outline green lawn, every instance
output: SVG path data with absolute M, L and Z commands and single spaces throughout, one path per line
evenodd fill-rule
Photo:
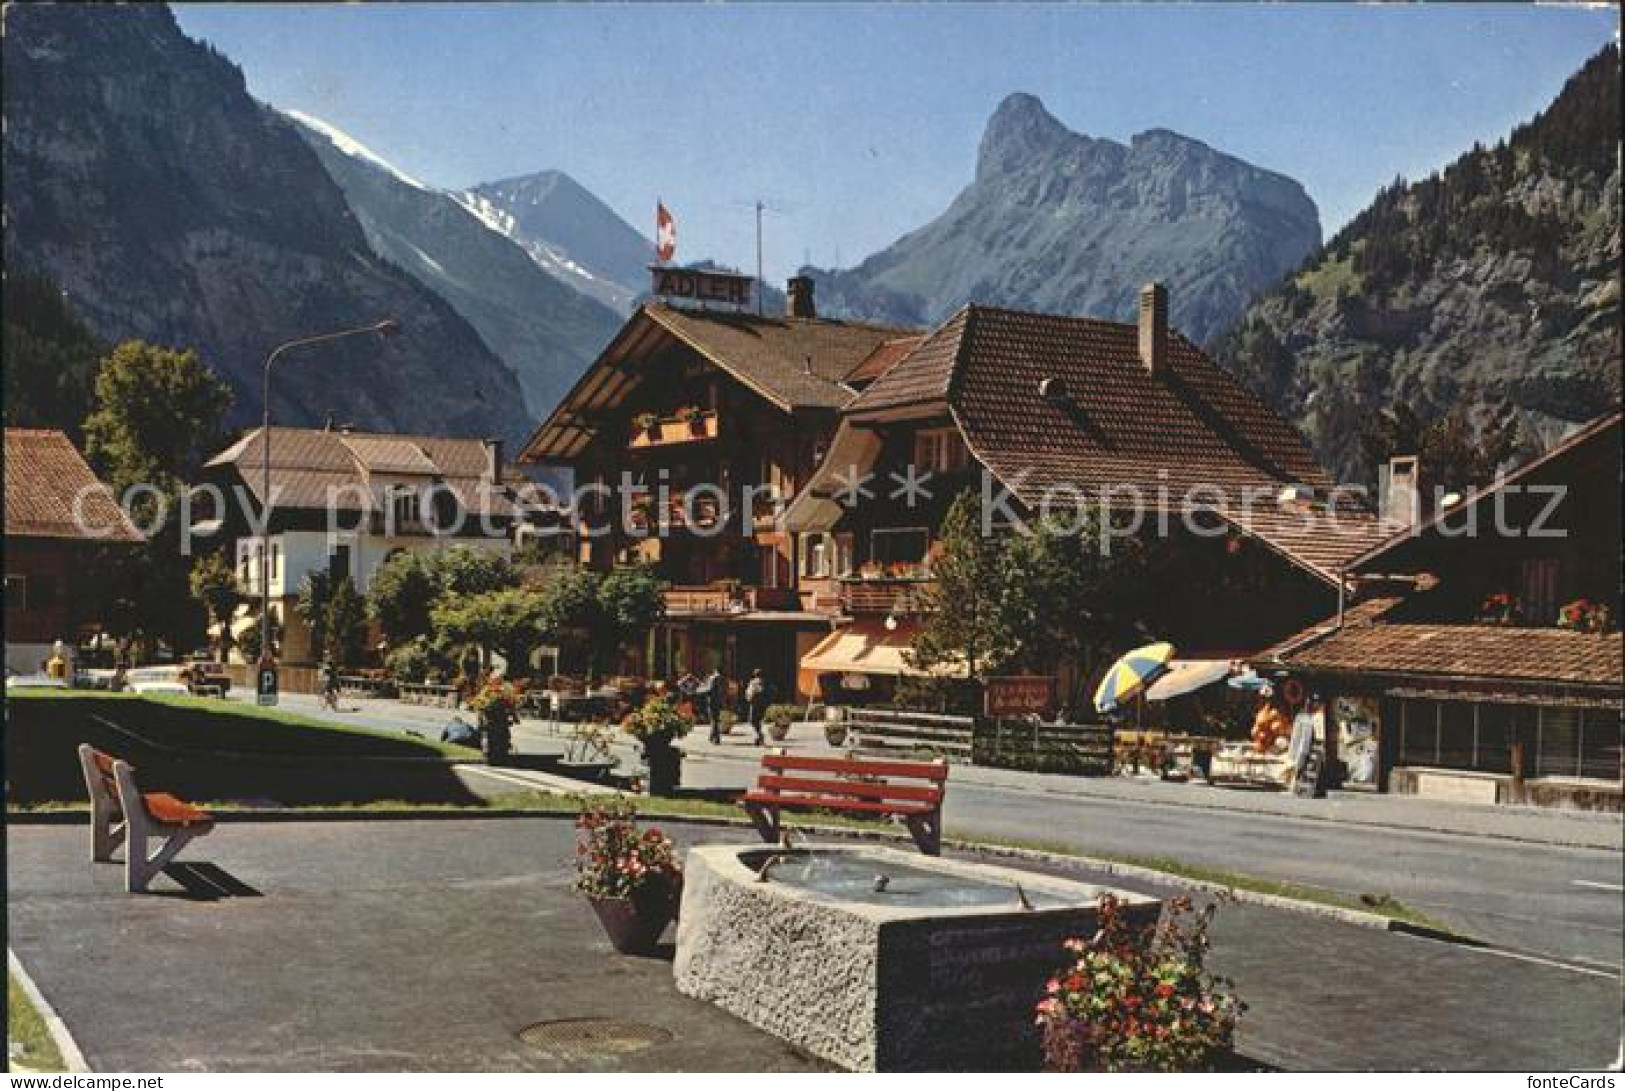
M 144 696 L 68 690 L 25 690 L 7 693 L 5 740 L 10 802 L 25 806 L 57 801 L 84 801 L 85 791 L 75 751 L 84 741 L 137 765 L 143 788 L 169 791 L 188 799 L 234 799 L 298 805 L 372 800 L 384 795 L 426 802 L 466 803 L 474 800 L 439 759 L 479 759 L 476 751 L 407 736 L 330 723 L 285 712 L 205 698 Z M 361 758 L 436 758 L 420 766 L 392 763 L 381 771 Z
M 65 1070 L 64 1061 L 40 1014 L 29 1000 L 15 976 L 8 973 L 8 1043 L 10 1066 L 14 1070 L 19 1067 L 44 1072 L 60 1072 Z

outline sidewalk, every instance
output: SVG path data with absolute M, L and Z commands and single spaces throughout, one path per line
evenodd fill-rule
M 1279 792 L 1218 788 L 1200 782 L 1170 783 L 1151 777 L 1111 777 L 1087 778 L 954 764 L 950 783 L 1054 797 L 1125 801 L 1143 804 L 1254 815 L 1275 815 L 1356 826 L 1461 835 L 1569 847 L 1621 850 L 1625 845 L 1625 815 L 1439 801 L 1407 796 L 1338 791 L 1323 799 L 1305 799 Z M 748 725 L 740 724 L 718 744 L 711 743 L 702 724 L 679 744 L 692 762 L 685 769 L 685 783 L 700 787 L 745 787 L 755 778 L 754 768 L 764 748 L 755 746 Z M 766 744 L 812 754 L 840 754 L 842 750 L 828 746 L 821 724 L 807 722 L 794 724 L 786 741 Z

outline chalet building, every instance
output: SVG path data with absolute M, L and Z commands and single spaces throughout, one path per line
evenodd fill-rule
M 1167 327 L 1167 292 L 1153 284 L 1142 293 L 1139 321 L 1132 324 L 968 305 L 927 336 L 888 343 L 895 358 L 861 373 L 862 392 L 844 406 L 828 455 L 786 512 L 785 527 L 799 539 L 799 588 L 814 601 L 830 600 L 850 622 L 801 659 L 802 681 L 868 678 L 871 688 L 903 673 L 942 518 L 957 493 L 988 485 L 1016 518 L 1028 519 L 1049 500 L 1139 512 L 1147 528 L 1164 516 L 1168 533 L 1155 535 L 1152 572 L 1173 610 L 1155 636 L 1175 642 L 1183 658 L 1229 659 L 1260 650 L 1337 606 L 1342 568 L 1388 534 L 1360 498 L 1341 497 L 1293 427 L 1253 397 L 1190 341 Z M 852 494 L 853 480 L 866 479 L 872 497 Z M 1194 510 L 1199 533 L 1186 530 L 1181 515 Z
M 876 356 L 897 352 L 894 340 L 910 331 L 818 318 L 810 279 L 791 279 L 784 316 L 652 301 L 640 307 L 524 446 L 519 462 L 570 466 L 578 493 L 582 561 L 602 569 L 620 563 L 651 562 L 668 584 L 665 619 L 623 666 L 629 672 L 667 678 L 714 667 L 735 680 L 760 667 L 782 696 L 793 692 L 797 659 L 827 634 L 840 603 L 813 591 L 801 580 L 795 540 L 777 524 L 784 503 L 809 481 L 856 390 L 846 379 Z M 748 299 L 749 279 L 705 273 L 702 289 L 715 281 L 736 304 Z
M 435 552 L 460 544 L 511 555 L 517 512 L 513 483 L 504 476 L 499 441 L 317 429 L 273 427 L 269 484 L 275 501 L 267 534 L 249 523 L 263 503 L 261 429 L 255 429 L 207 462 L 193 501 L 194 537 L 200 549 L 223 548 L 236 567 L 239 590 L 256 601 L 242 607 L 233 628 L 244 629 L 258 616 L 263 551 L 269 549 L 272 615 L 285 628 L 279 657 L 287 664 L 310 662 L 309 632 L 292 607 L 307 575 L 324 570 L 336 580 L 346 577 L 364 595 L 376 570 L 390 556 L 400 551 Z
M 10 428 L 4 429 L 4 573 L 5 659 L 8 673 L 37 674 L 59 640 L 74 649 L 84 628 L 96 622 L 84 612 L 84 597 L 76 593 L 76 585 L 97 549 L 126 547 L 143 540 L 107 487 L 99 481 L 64 432 L 48 429 Z
M 1622 779 L 1621 711 L 1625 644 L 1619 631 L 1621 416 L 1617 413 L 1582 428 L 1528 465 L 1374 546 L 1348 562 L 1356 592 L 1346 609 L 1273 648 L 1260 665 L 1290 671 L 1331 698 L 1343 765 L 1359 764 L 1350 749 L 1369 753 L 1370 778 L 1394 791 L 1476 801 L 1553 803 L 1619 809 Z M 1395 505 L 1416 513 L 1426 507 L 1414 493 L 1394 497 Z M 1417 480 L 1416 466 L 1406 465 L 1390 477 L 1402 483 Z

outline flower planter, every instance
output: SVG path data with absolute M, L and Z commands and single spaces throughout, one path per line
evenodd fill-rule
M 668 739 L 650 739 L 643 744 L 644 757 L 649 771 L 648 787 L 650 795 L 665 797 L 674 796 L 681 779 L 681 766 L 683 755 Z
M 848 735 L 848 725 L 842 721 L 826 721 L 823 728 L 827 743 L 832 747 L 841 747 L 845 742 Z
M 619 953 L 637 955 L 654 955 L 657 951 L 660 938 L 675 914 L 676 897 L 663 883 L 645 886 L 628 898 L 587 898 L 613 947 Z
M 771 739 L 778 742 L 786 741 L 791 726 L 789 722 L 769 721 L 765 725 L 766 732 Z

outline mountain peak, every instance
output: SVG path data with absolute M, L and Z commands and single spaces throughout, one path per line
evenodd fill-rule
M 1068 139 L 1082 139 L 1068 129 L 1048 111 L 1040 99 L 1032 94 L 1017 92 L 1009 95 L 1002 100 L 989 120 L 981 141 L 978 157 L 977 177 L 999 173 Z

